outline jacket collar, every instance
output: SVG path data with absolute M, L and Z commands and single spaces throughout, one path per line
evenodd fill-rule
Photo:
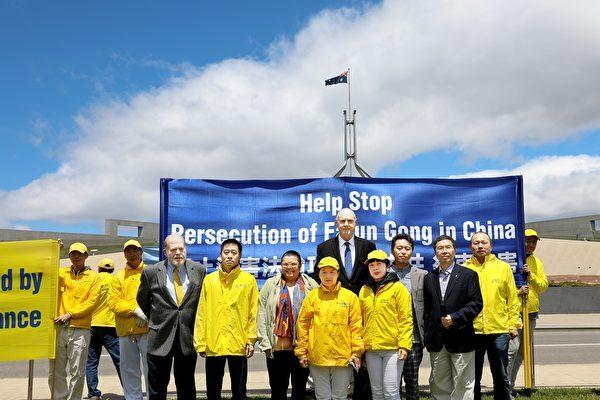
M 139 265 L 135 269 L 131 267 L 127 262 L 125 268 L 125 269 L 131 271 L 140 271 L 144 269 L 145 265 L 143 261 L 141 261 Z
M 221 265 L 220 264 L 217 270 L 219 275 L 220 280 L 225 281 L 230 281 L 236 279 L 239 275 L 241 271 L 241 268 L 239 264 L 237 266 L 232 269 L 229 273 L 226 273 L 223 269 Z
M 476 257 L 473 255 L 470 257 L 471 261 L 475 266 L 482 267 L 489 262 L 495 260 L 496 258 L 496 256 L 495 255 L 491 253 L 485 257 L 484 262 L 483 264 L 480 264 Z
M 83 269 L 79 271 L 75 271 L 73 268 L 73 264 L 72 266 L 71 264 L 69 272 L 76 277 L 82 275 L 80 276 L 84 276 L 90 273 L 91 272 L 91 268 L 88 266 L 84 266 L 84 268 Z
M 327 289 L 323 284 L 320 285 L 320 289 L 324 292 L 329 293 L 336 293 L 340 291 L 341 287 L 341 283 L 338 281 L 334 288 L 331 290 Z
M 391 283 L 399 281 L 399 279 L 396 273 L 392 271 L 390 271 L 384 276 L 383 280 L 379 282 L 375 282 L 373 278 L 369 275 L 367 279 L 367 285 L 372 289 L 374 293 L 376 293 L 378 289 L 383 287 L 387 285 L 389 283 Z

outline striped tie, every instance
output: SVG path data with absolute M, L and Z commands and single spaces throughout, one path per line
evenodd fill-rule
M 173 276 L 175 292 L 178 306 L 180 305 L 183 298 L 183 288 L 181 280 L 178 271 L 178 267 L 174 265 L 173 270 Z

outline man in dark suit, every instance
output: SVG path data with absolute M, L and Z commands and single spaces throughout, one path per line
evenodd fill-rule
M 437 268 L 425 277 L 424 291 L 425 311 L 425 345 L 430 354 L 431 365 L 430 384 L 431 395 L 435 399 L 473 399 L 475 382 L 475 335 L 473 327 L 473 319 L 482 311 L 483 303 L 477 273 L 467 268 L 455 264 L 456 244 L 450 236 L 442 235 L 434 240 L 433 247 L 439 264 Z
M 149 330 L 147 355 L 149 388 L 148 388 L 149 400 L 165 400 L 170 377 L 171 365 L 174 364 L 174 375 L 178 400 L 196 400 L 195 376 L 194 376 L 197 354 L 193 346 L 193 331 L 199 296 L 206 269 L 203 265 L 186 259 L 186 247 L 183 237 L 171 234 L 164 240 L 164 253 L 167 259 L 145 269 L 141 276 L 137 299 L 138 304 L 148 319 Z
M 366 281 L 368 276 L 368 268 L 364 266 L 368 253 L 376 249 L 375 243 L 358 237 L 354 235 L 357 220 L 354 212 L 348 208 L 344 208 L 337 213 L 336 220 L 336 224 L 339 234 L 332 238 L 325 241 L 318 245 L 315 266 L 323 258 L 327 256 L 335 257 L 341 267 L 338 280 L 341 282 L 342 287 L 349 289 L 358 295 L 361 288 Z M 311 276 L 319 283 L 318 271 Z
M 333 238 L 329 239 L 318 245 L 317 250 L 317 257 L 315 265 L 318 265 L 321 259 L 328 256 L 334 257 L 340 266 L 339 275 L 338 279 L 342 287 L 349 289 L 358 295 L 361 288 L 366 282 L 368 275 L 368 268 L 364 264 L 369 253 L 377 248 L 373 242 L 355 236 L 355 231 L 357 219 L 355 213 L 348 208 L 343 208 L 336 216 L 336 225 L 339 234 Z M 354 381 L 353 400 L 363 400 L 371 398 L 370 384 L 366 368 L 363 365 L 354 375 Z M 319 284 L 318 270 L 312 276 Z

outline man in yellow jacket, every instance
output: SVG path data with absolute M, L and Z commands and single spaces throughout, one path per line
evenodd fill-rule
M 104 258 L 99 261 L 98 268 L 98 275 L 100 278 L 100 299 L 96 308 L 92 315 L 91 328 L 91 338 L 88 350 L 88 356 L 86 368 L 86 382 L 88 390 L 88 400 L 101 400 L 101 392 L 98 388 L 98 367 L 103 346 L 107 350 L 110 356 L 120 379 L 120 360 L 119 343 L 115 327 L 115 316 L 113 311 L 109 308 L 108 301 L 108 293 L 113 276 L 111 275 L 114 271 L 114 263 L 112 259 L 108 258 Z
M 483 309 L 473 322 L 475 333 L 475 400 L 481 400 L 481 380 L 485 353 L 487 353 L 493 379 L 494 393 L 494 400 L 511 400 L 511 390 L 510 381 L 507 373 L 508 361 L 508 345 L 510 338 L 517 336 L 517 330 L 520 326 L 519 317 L 519 304 L 515 282 L 511 267 L 492 254 L 492 241 L 488 234 L 479 231 L 471 237 L 471 249 L 472 255 L 467 261 L 465 266 L 477 272 L 483 301 Z
M 531 347 L 533 347 L 533 335 L 540 308 L 539 295 L 547 290 L 548 286 L 548 280 L 544 270 L 542 262 L 534 253 L 537 243 L 540 239 L 536 231 L 532 229 L 525 229 L 526 249 L 526 263 L 523 267 L 523 272 L 526 276 L 527 284 L 520 288 L 518 293 L 521 299 L 526 299 L 527 313 L 529 317 L 529 335 Z M 509 359 L 509 363 L 508 372 L 510 377 L 513 393 L 515 396 L 514 385 L 519 369 L 523 361 L 523 332 L 519 329 L 519 336 L 511 340 L 508 353 Z
M 225 363 L 227 362 L 231 379 L 232 400 L 246 399 L 247 361 L 254 354 L 254 344 L 257 340 L 258 287 L 254 276 L 247 272 L 241 270 L 239 262 L 242 254 L 242 245 L 237 239 L 226 239 L 221 245 L 221 264 L 216 271 L 206 276 L 202 285 L 194 330 L 194 347 L 201 357 L 206 357 L 206 376 L 207 396 L 209 400 L 220 399 Z
M 58 288 L 57 317 L 53 320 L 57 327 L 57 340 L 55 360 L 50 365 L 49 384 L 50 388 L 54 387 L 54 400 L 81 400 L 85 376 L 85 370 L 90 340 L 90 331 L 92 314 L 98 304 L 100 287 L 98 275 L 85 265 L 88 254 L 87 247 L 82 243 L 77 242 L 72 244 L 69 249 L 70 266 L 59 270 Z M 70 377 L 67 385 L 67 364 Z
M 112 281 L 109 294 L 109 305 L 115 316 L 116 332 L 118 336 L 121 354 L 121 377 L 124 395 L 127 400 L 142 400 L 142 386 L 140 366 L 140 361 L 143 366 L 146 388 L 148 387 L 148 368 L 147 364 L 148 326 L 146 315 L 141 310 L 136 300 L 141 275 L 144 269 L 144 264 L 142 260 L 142 247 L 137 240 L 129 240 L 124 244 L 123 249 L 126 262 L 125 268 L 118 272 Z

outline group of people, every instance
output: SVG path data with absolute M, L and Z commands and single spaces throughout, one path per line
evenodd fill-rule
M 198 354 L 205 359 L 207 399 L 220 399 L 225 366 L 230 370 L 232 399 L 245 399 L 249 360 L 256 347 L 265 353 L 272 399 L 285 399 L 291 382 L 292 399 L 305 399 L 307 384 L 313 386 L 316 399 L 346 399 L 351 392 L 353 399 L 399 399 L 405 382 L 404 396 L 409 400 L 419 399 L 418 373 L 425 347 L 431 359 L 430 389 L 433 399 L 480 399 L 484 355 L 487 353 L 494 384 L 494 398 L 510 400 L 514 394 L 514 381 L 523 358 L 519 338 L 521 299 L 527 298 L 527 315 L 534 327 L 539 307 L 539 294 L 548 287 L 541 261 L 533 254 L 538 237 L 534 230 L 526 229 L 527 263 L 522 269 L 527 275 L 527 284 L 517 290 L 511 267 L 493 255 L 491 237 L 480 231 L 471 237 L 471 256 L 463 266 L 455 263 L 456 247 L 453 237 L 441 235 L 433 243 L 437 266 L 429 273 L 410 264 L 415 242 L 408 234 L 397 234 L 390 243 L 391 258 L 373 243 L 355 236 L 356 216 L 350 209 L 343 209 L 335 216 L 338 235 L 318 245 L 315 271 L 310 276 L 303 272 L 301 254 L 290 249 L 281 256 L 281 271 L 266 281 L 259 292 L 255 276 L 241 269 L 242 243 L 231 238 L 221 242 L 221 263 L 216 271 L 207 275 L 205 266 L 187 259 L 185 241 L 180 235 L 168 235 L 164 242 L 165 261 L 144 267 L 140 244 L 133 239 L 123 245 L 127 266 L 113 277 L 114 263 L 102 259 L 98 275 L 85 266 L 87 248 L 79 242 L 69 247 L 71 266 L 60 271 L 57 352 L 49 380 L 56 399 L 81 399 L 87 360 L 88 398 L 99 399 L 97 367 L 102 345 L 108 350 L 117 369 L 126 399 L 142 399 L 142 370 L 149 399 L 165 399 L 172 368 L 178 399 L 196 399 L 195 370 Z M 114 329 L 109 317 L 114 315 Z

